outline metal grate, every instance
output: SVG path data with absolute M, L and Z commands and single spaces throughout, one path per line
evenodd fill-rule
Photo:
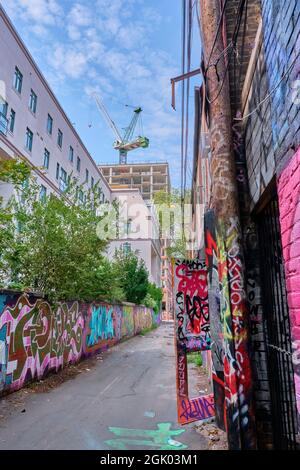
M 260 215 L 258 224 L 261 255 L 261 275 L 264 306 L 264 320 L 267 342 L 267 355 L 270 385 L 274 443 L 275 449 L 296 449 L 297 421 L 295 390 L 292 357 L 292 350 L 289 315 L 286 292 L 280 233 L 278 201 L 276 196 L 267 206 Z

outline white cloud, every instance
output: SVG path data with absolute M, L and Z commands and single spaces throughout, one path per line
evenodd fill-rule
M 68 21 L 72 24 L 78 26 L 87 26 L 91 25 L 92 21 L 92 14 L 91 10 L 84 5 L 79 3 L 76 3 L 72 8 L 68 16 Z
M 59 19 L 63 16 L 63 10 L 59 3 L 55 0 L 2 0 L 4 7 L 12 17 L 16 17 L 22 15 L 25 20 L 29 20 L 38 22 L 40 24 L 48 25 L 52 25 L 56 24 Z
M 54 47 L 54 52 L 49 56 L 48 61 L 51 66 L 59 73 L 72 78 L 76 79 L 81 77 L 85 73 L 87 65 L 87 56 L 80 52 L 75 49 L 70 48 L 66 48 L 60 45 Z

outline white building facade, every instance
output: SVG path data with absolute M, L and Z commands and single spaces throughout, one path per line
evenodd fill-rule
M 112 199 L 118 201 L 119 211 L 119 223 L 118 237 L 110 243 L 108 251 L 108 256 L 112 259 L 117 249 L 128 253 L 129 252 L 136 253 L 139 258 L 144 260 L 147 269 L 149 273 L 149 280 L 160 287 L 161 285 L 161 242 L 159 236 L 159 222 L 156 214 L 155 207 L 150 201 L 145 201 L 142 196 L 139 189 L 117 189 L 112 191 Z
M 0 4 L 0 49 L 1 53 L 0 62 L 0 158 L 12 158 L 21 157 L 30 164 L 43 193 L 51 191 L 59 194 L 66 188 L 69 176 L 76 178 L 78 186 L 82 186 L 83 192 L 98 183 L 103 201 L 110 201 L 111 192 L 109 186 L 69 120 L 39 69 Z M 0 195 L 7 197 L 7 186 L 1 190 L 6 192 Z

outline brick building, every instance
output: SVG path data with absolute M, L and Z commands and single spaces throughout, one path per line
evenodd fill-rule
M 300 421 L 300 248 L 300 67 L 300 3 L 296 0 L 255 0 L 248 2 L 229 0 L 225 7 L 224 20 L 220 29 L 226 53 L 223 58 L 228 79 L 232 125 L 232 145 L 235 161 L 235 173 L 238 195 L 245 270 L 245 291 L 248 315 L 244 327 L 250 344 L 250 351 L 244 351 L 244 358 L 236 349 L 237 338 L 231 325 L 230 330 L 235 340 L 231 365 L 237 378 L 248 372 L 244 371 L 245 357 L 249 358 L 252 374 L 248 401 L 247 390 L 238 390 L 236 394 L 236 424 L 226 422 L 228 372 L 219 356 L 217 361 L 216 350 L 212 350 L 215 377 L 219 382 L 215 389 L 218 424 L 230 433 L 236 432 L 235 448 L 274 448 L 278 449 L 295 448 L 299 445 Z M 255 410 L 255 427 L 250 431 L 249 426 L 250 400 Z M 210 313 L 222 323 L 219 310 L 210 301 Z M 223 244 L 216 239 L 214 244 L 218 264 Z M 212 211 L 205 213 L 206 224 L 205 235 L 212 219 Z M 210 133 L 210 103 L 207 102 L 206 122 Z M 198 176 L 193 183 L 193 193 L 196 198 L 200 180 Z M 196 156 L 198 163 L 194 162 L 195 168 L 201 168 L 201 153 Z M 206 246 L 207 254 L 212 248 L 206 236 Z M 231 342 L 223 337 L 223 346 Z

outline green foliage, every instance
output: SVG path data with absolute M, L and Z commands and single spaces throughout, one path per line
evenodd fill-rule
M 144 336 L 148 333 L 149 333 L 158 328 L 158 325 L 154 324 L 152 325 L 154 326 L 142 329 L 140 333 L 138 333 L 142 336 Z
M 31 172 L 30 168 L 27 163 L 19 159 L 7 159 L 9 160 L 0 159 L 0 182 L 11 183 L 15 185 L 22 185 L 29 177 Z
M 143 302 L 145 306 L 146 306 L 153 309 L 156 314 L 158 314 L 161 308 L 161 303 L 163 298 L 163 294 L 162 289 L 158 287 L 153 283 L 149 283 L 148 285 L 147 294 Z
M 168 246 L 166 253 L 169 258 L 173 257 L 178 258 L 187 258 L 187 243 L 183 223 L 177 215 L 182 213 L 182 204 L 191 204 L 191 190 L 186 191 L 183 200 L 181 194 L 181 190 L 173 188 L 169 193 L 162 191 L 157 192 L 154 196 L 154 201 L 158 214 L 160 214 L 160 219 L 161 229 L 164 236 L 167 236 L 168 240 Z M 164 214 L 165 210 L 170 210 L 171 214 L 173 209 L 174 216 L 170 220 L 170 232 L 166 235 L 164 233 L 161 218 Z
M 96 214 L 98 201 L 89 194 L 86 204 L 71 204 L 69 198 L 74 194 L 74 187 L 70 188 L 64 197 L 58 197 L 52 194 L 42 200 L 39 197 L 39 188 L 33 179 L 29 184 L 16 190 L 16 194 L 6 209 L 13 218 L 9 233 L 9 242 L 7 246 L 2 248 L 1 264 L 2 272 L 2 282 L 6 279 L 10 279 L 9 287 L 17 287 L 37 291 L 48 297 L 50 301 L 62 300 L 90 300 L 99 298 L 102 291 L 98 287 L 99 266 L 103 265 L 106 242 L 99 239 L 96 233 L 96 227 L 100 219 Z M 1 213 L 6 214 L 2 209 Z
M 157 304 L 155 300 L 153 299 L 149 293 L 148 292 L 145 298 L 144 297 L 143 303 L 146 307 L 150 308 L 155 309 L 157 308 Z
M 187 354 L 187 362 L 190 363 L 194 364 L 198 367 L 201 367 L 203 363 L 203 361 L 202 357 L 201 352 L 192 352 Z
M 46 297 L 53 303 L 60 300 L 102 301 L 117 302 L 127 301 L 141 304 L 146 295 L 154 310 L 160 300 L 160 293 L 155 286 L 148 283 L 148 273 L 143 262 L 133 252 L 127 255 L 120 251 L 111 263 L 106 256 L 107 241 L 99 238 L 97 234 L 97 226 L 104 216 L 101 213 L 100 196 L 97 185 L 85 194 L 83 201 L 78 196 L 81 188 L 76 188 L 76 181 L 69 181 L 69 186 L 61 197 L 51 194 L 41 199 L 39 186 L 30 175 L 22 162 L 17 163 L 0 166 L 2 181 L 14 183 L 14 195 L 6 206 L 0 200 L 0 287 L 12 288 L 36 292 Z
M 120 250 L 115 253 L 115 261 L 116 271 L 120 286 L 124 292 L 127 301 L 137 304 L 141 304 L 147 294 L 148 284 L 148 273 L 143 260 L 139 260 L 136 254 L 132 253 L 126 254 Z

